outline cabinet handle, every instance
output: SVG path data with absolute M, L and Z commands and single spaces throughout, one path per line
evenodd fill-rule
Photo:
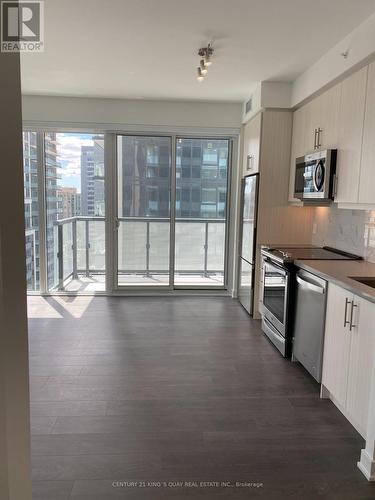
M 317 149 L 317 139 L 318 129 L 314 129 L 314 150 Z
M 354 325 L 353 322 L 353 315 L 355 306 L 357 309 L 358 305 L 353 303 L 355 302 L 353 301 L 352 300 L 351 306 L 351 310 L 350 321 L 349 330 L 352 331 L 352 329 L 357 327 L 357 325 Z
M 247 155 L 247 164 L 246 169 L 249 170 L 252 168 L 252 165 L 250 165 L 250 161 L 252 164 L 252 159 L 254 158 L 253 155 Z
M 350 321 L 347 320 L 347 313 L 348 305 L 353 303 L 347 297 L 345 300 L 345 304 L 344 321 L 344 327 L 345 329 L 348 324 L 350 325 Z
M 321 134 L 323 131 L 323 129 L 319 127 L 317 130 L 318 134 L 317 132 L 317 149 L 321 148 L 322 144 L 321 143 Z

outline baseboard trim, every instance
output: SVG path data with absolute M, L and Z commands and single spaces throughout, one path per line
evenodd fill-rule
M 366 449 L 362 449 L 361 452 L 360 460 L 361 461 L 357 462 L 357 465 L 360 470 L 364 475 L 368 481 L 375 482 L 375 461 L 368 453 Z

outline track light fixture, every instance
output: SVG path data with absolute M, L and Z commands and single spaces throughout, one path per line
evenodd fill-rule
M 208 44 L 207 47 L 203 47 L 198 50 L 198 54 L 201 58 L 199 67 L 197 69 L 198 74 L 197 78 L 200 82 L 204 80 L 204 78 L 207 74 L 208 70 L 207 68 L 212 64 L 212 57 L 214 50 L 211 45 L 212 44 Z

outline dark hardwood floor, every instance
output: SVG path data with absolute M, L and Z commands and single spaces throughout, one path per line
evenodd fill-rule
M 363 440 L 330 401 L 319 399 L 319 387 L 300 365 L 284 360 L 260 331 L 259 322 L 251 320 L 236 300 L 223 297 L 159 297 L 155 298 L 63 297 L 47 298 L 29 297 L 33 491 L 33 500 L 174 499 L 302 499 L 375 499 L 375 484 L 369 484 L 356 466 Z M 200 485 L 200 481 L 227 482 L 227 485 Z M 138 484 L 125 486 L 126 481 Z

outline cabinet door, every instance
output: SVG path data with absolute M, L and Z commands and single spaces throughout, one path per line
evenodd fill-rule
M 347 385 L 347 372 L 349 364 L 350 340 L 351 337 L 348 325 L 344 327 L 345 317 L 349 315 L 350 305 L 346 307 L 347 301 L 352 301 L 352 295 L 347 291 L 329 282 L 328 288 L 326 320 L 324 346 L 323 367 L 322 384 L 326 387 L 338 404 L 344 408 L 346 403 Z
M 244 138 L 243 161 L 243 176 L 259 172 L 259 159 L 260 147 L 261 125 L 262 116 L 260 112 L 258 115 L 257 115 L 245 125 L 244 130 Z
M 299 199 L 294 198 L 295 174 L 296 158 L 300 157 L 306 154 L 306 130 L 308 119 L 308 111 L 307 106 L 303 106 L 295 111 L 293 114 L 292 143 L 291 150 L 290 176 L 289 181 L 289 202 L 300 202 Z
M 318 149 L 337 148 L 339 129 L 339 115 L 341 91 L 341 83 L 331 88 L 316 99 L 315 113 L 313 115 L 314 122 L 313 123 L 313 129 L 319 129 L 318 142 Z
M 320 127 L 321 117 L 321 96 L 315 98 L 310 102 L 306 106 L 306 120 L 304 134 L 305 151 L 304 154 L 310 153 L 315 150 L 316 143 L 315 130 Z
M 363 136 L 360 183 L 359 196 L 359 203 L 375 204 L 375 192 L 374 188 L 375 182 L 375 63 L 372 63 L 368 68 L 368 73 L 367 90 L 365 116 Z
M 360 169 L 365 106 L 367 75 L 367 66 L 352 75 L 342 82 L 342 86 L 340 106 L 340 115 L 337 166 L 338 183 L 337 194 L 334 201 L 345 203 L 358 203 Z
M 346 409 L 349 417 L 353 422 L 359 431 L 364 436 L 366 432 L 369 403 L 372 368 L 375 358 L 375 304 L 354 295 L 354 301 L 353 318 L 354 327 L 351 332 L 351 336 L 350 357 L 348 375 L 348 383 Z

